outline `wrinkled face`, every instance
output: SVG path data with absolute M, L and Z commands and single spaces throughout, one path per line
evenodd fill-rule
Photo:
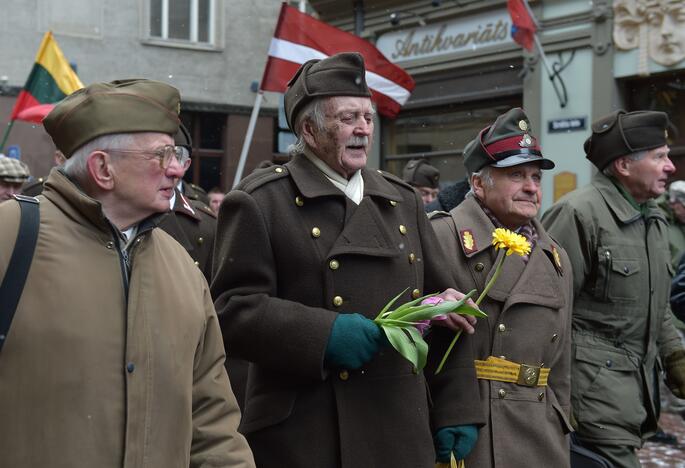
M 312 123 L 307 124 L 309 131 L 303 132 L 303 137 L 314 154 L 335 171 L 347 179 L 358 170 L 365 167 L 373 138 L 373 120 L 374 110 L 370 99 L 363 97 L 333 97 L 327 99 L 324 106 L 325 112 L 325 123 L 323 131 L 319 129 Z
M 542 196 L 541 187 L 542 172 L 539 163 L 533 162 L 505 168 L 490 167 L 490 182 L 487 178 L 473 175 L 471 180 L 474 193 L 505 227 L 514 230 L 525 224 L 536 216 L 539 210 Z
M 0 202 L 11 199 L 13 195 L 21 193 L 21 188 L 23 183 L 6 182 L 0 179 Z
M 680 1 L 668 0 L 662 0 L 657 2 L 653 2 L 647 9 L 646 15 L 649 26 L 649 48 L 650 56 L 658 63 L 669 66 L 679 62 L 685 58 L 685 6 Z
M 168 211 L 170 207 L 170 200 L 174 192 L 174 188 L 184 173 L 184 168 L 175 157 L 166 169 L 162 169 L 159 158 L 136 154 L 125 154 L 112 159 L 112 167 L 114 174 L 114 183 L 113 194 L 120 209 L 126 213 L 126 219 L 139 221 L 155 213 Z M 155 151 L 167 145 L 174 145 L 174 140 L 170 135 L 159 133 L 139 133 L 134 135 L 131 146 L 127 150 Z
M 622 157 L 625 169 L 621 181 L 629 193 L 633 196 L 637 203 L 643 203 L 650 199 L 654 198 L 665 192 L 669 175 L 675 172 L 675 167 L 668 156 L 669 152 L 669 147 L 665 145 L 656 149 L 648 150 L 643 158 L 637 161 L 632 160 L 626 156 Z M 616 165 L 621 162 L 615 161 Z
M 210 202 L 210 207 L 214 212 L 218 214 L 221 203 L 223 201 L 224 195 L 225 194 L 219 193 L 209 193 L 208 197 Z
M 435 188 L 418 186 L 416 188 L 419 192 L 423 201 L 426 205 L 435 200 L 439 192 L 439 188 Z

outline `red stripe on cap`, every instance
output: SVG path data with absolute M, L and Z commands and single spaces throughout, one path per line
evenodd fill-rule
M 540 151 L 536 138 L 529 134 L 525 134 L 530 137 L 532 141 L 532 145 L 527 146 L 523 146 L 519 144 L 525 136 L 523 135 L 519 135 L 502 139 L 485 146 L 486 151 L 493 156 L 500 152 L 518 150 L 525 148 L 528 149 Z

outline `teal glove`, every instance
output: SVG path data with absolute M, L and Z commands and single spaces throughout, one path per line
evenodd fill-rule
M 330 367 L 341 367 L 351 369 L 357 369 L 367 362 L 371 360 L 378 351 L 381 345 L 388 341 L 382 329 L 372 321 L 359 314 L 340 314 L 334 321 L 325 353 L 325 366 Z
M 434 443 L 437 463 L 450 463 L 450 455 L 453 451 L 456 460 L 462 460 L 466 458 L 473 448 L 476 442 L 478 435 L 478 427 L 474 425 L 460 425 L 440 428 L 434 436 Z

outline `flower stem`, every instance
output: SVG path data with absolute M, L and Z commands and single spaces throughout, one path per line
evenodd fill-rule
M 503 263 L 506 256 L 506 251 L 498 263 L 495 271 L 489 282 L 488 282 L 483 291 L 475 302 L 476 305 L 478 306 L 487 294 L 498 278 L 501 272 Z M 443 367 L 455 344 L 461 335 L 462 331 L 463 330 L 459 330 L 455 335 L 436 370 L 435 375 L 441 372 Z

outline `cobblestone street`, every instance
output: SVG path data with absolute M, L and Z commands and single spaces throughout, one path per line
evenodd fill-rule
M 679 414 L 663 413 L 660 420 L 660 424 L 663 430 L 676 436 L 678 440 L 677 444 L 673 445 L 667 444 L 660 444 L 649 442 L 638 452 L 643 468 L 671 467 L 678 468 L 685 468 L 685 422 Z

